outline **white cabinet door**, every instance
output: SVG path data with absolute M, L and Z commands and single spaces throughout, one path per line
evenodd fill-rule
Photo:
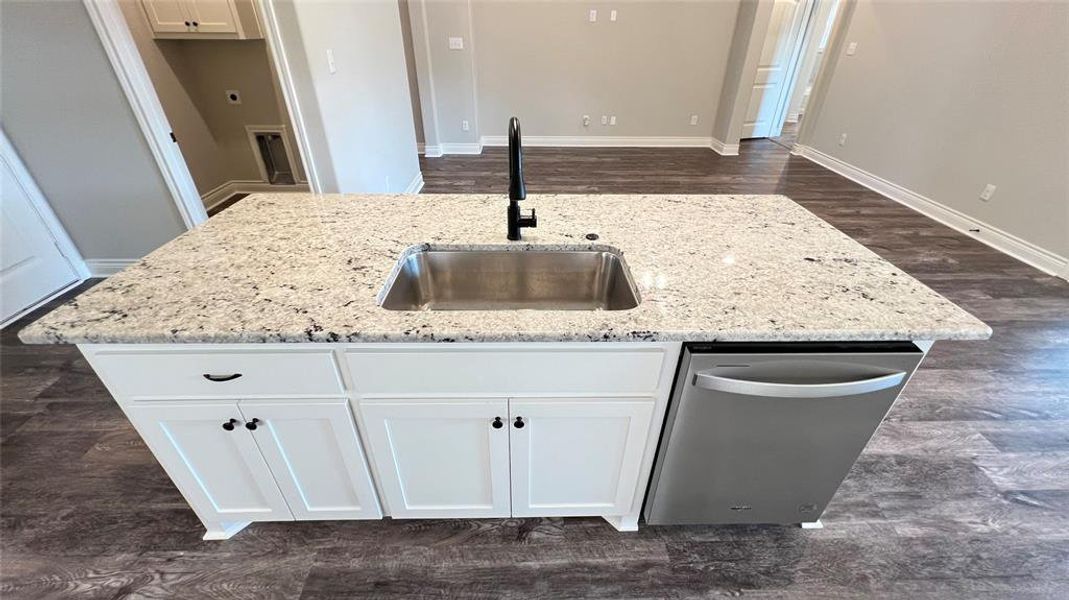
M 142 4 L 152 30 L 158 33 L 184 33 L 190 30 L 191 15 L 187 11 L 186 0 L 142 0 Z
M 332 400 L 282 403 L 277 401 L 240 401 L 239 406 L 246 422 L 257 424 L 252 434 L 296 520 L 351 519 L 379 519 L 382 514 L 347 400 Z
M 368 434 L 370 451 L 380 479 L 385 502 L 392 517 L 399 518 L 484 517 L 506 517 L 510 515 L 509 482 L 508 408 L 506 399 L 483 400 L 399 401 L 362 401 L 359 408 Z
M 610 516 L 628 514 L 632 505 L 654 405 L 653 399 L 632 401 L 552 399 L 511 399 L 510 406 L 512 512 L 514 516 Z
M 196 33 L 234 33 L 238 32 L 236 16 L 232 0 L 185 0 L 186 6 L 195 25 Z
M 293 520 L 290 511 L 252 437 L 252 433 L 246 429 L 236 403 L 215 401 L 208 403 L 166 403 L 135 405 L 127 408 L 128 415 L 157 458 L 202 520 L 224 522 Z M 223 423 L 232 423 L 233 429 L 223 428 Z

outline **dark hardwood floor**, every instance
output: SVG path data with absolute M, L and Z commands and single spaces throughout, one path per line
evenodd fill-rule
M 687 598 L 739 595 L 746 597 L 1069 598 L 1069 286 L 814 165 L 770 141 L 744 142 L 741 157 L 725 158 L 701 149 L 529 149 L 525 157 L 529 192 L 784 193 L 994 326 L 990 342 L 939 342 L 829 506 L 823 531 L 780 527 L 645 527 L 633 534 L 619 534 L 599 519 L 540 519 L 349 522 L 254 525 L 227 542 L 201 542 L 201 526 L 74 347 L 21 345 L 13 335 L 19 323 L 0 333 L 2 384 L 0 407 L 1 596 L 6 599 L 55 598 Z M 475 156 L 423 160 L 426 192 L 505 192 L 508 160 L 501 149 Z

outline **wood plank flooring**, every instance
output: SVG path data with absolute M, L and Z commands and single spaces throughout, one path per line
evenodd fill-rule
M 197 520 L 74 347 L 20 345 L 11 326 L 0 334 L 0 463 L 0 595 L 4 598 L 306 598 L 703 598 L 723 595 L 764 598 L 1069 598 L 1069 283 L 1043 274 L 829 172 L 768 141 L 744 142 L 741 156 L 729 159 L 701 149 L 529 149 L 525 157 L 529 192 L 784 193 L 991 324 L 995 332 L 990 342 L 939 342 L 829 506 L 823 531 L 773 527 L 645 527 L 635 534 L 620 534 L 598 519 L 540 519 L 349 522 L 254 525 L 229 542 L 203 542 Z M 423 160 L 426 192 L 505 192 L 508 162 L 502 149 L 489 149 L 482 155 Z

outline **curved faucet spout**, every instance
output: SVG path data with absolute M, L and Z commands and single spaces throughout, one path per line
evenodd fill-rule
M 512 117 L 509 123 L 508 139 L 509 155 L 509 196 L 510 200 L 523 200 L 526 196 L 526 190 L 523 176 L 522 155 L 522 145 L 520 125 L 518 118 Z

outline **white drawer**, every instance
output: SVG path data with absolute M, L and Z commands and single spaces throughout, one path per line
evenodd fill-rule
M 248 398 L 281 397 L 293 398 L 306 397 L 340 396 L 344 394 L 344 387 L 330 350 L 310 351 L 184 351 L 178 350 L 156 351 L 112 351 L 102 350 L 93 356 L 92 365 L 105 382 L 118 396 L 135 399 L 167 398 L 236 397 Z M 214 379 L 228 379 L 224 381 L 212 381 L 207 375 Z
M 427 346 L 400 348 L 351 349 L 346 352 L 346 359 L 356 391 L 365 396 L 395 396 L 469 394 L 508 396 L 519 394 L 615 395 L 656 395 L 662 372 L 664 349 L 659 347 L 607 347 L 603 349 L 554 347 L 542 349 L 477 349 L 454 345 Z

